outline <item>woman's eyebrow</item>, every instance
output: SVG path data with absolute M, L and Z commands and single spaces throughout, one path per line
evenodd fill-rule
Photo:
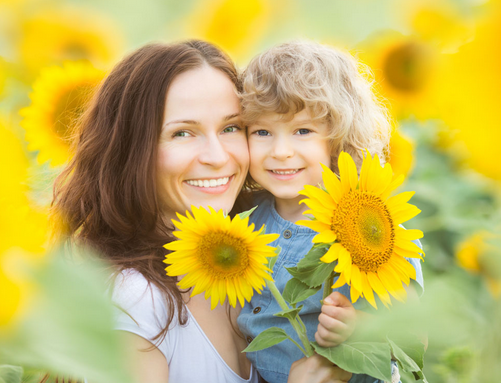
M 164 127 L 171 124 L 175 124 L 177 123 L 191 125 L 200 125 L 200 122 L 192 120 L 173 120 L 175 121 L 170 121 L 164 124 Z
M 192 120 L 172 120 L 174 121 L 170 121 L 164 124 L 164 127 L 171 124 L 177 124 L 177 123 L 181 124 L 194 125 L 200 125 L 202 124 L 198 121 Z M 224 117 L 223 120 L 224 121 L 228 121 L 241 115 L 239 114 L 241 113 L 236 113 Z
M 240 113 L 234 113 L 236 114 L 232 114 L 227 116 L 223 118 L 223 121 L 227 121 L 240 116 Z

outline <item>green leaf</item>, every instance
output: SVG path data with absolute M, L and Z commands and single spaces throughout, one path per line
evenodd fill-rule
M 325 263 L 319 260 L 328 250 L 324 247 L 316 247 L 314 246 L 298 264 L 296 267 L 286 268 L 291 275 L 312 288 L 321 286 L 328 277 L 335 267 L 335 263 Z
M 409 356 L 398 346 L 392 341 L 388 339 L 391 349 L 393 357 L 396 359 L 402 369 L 402 370 L 410 372 L 421 371 L 421 369 L 413 359 Z
M 252 213 L 258 206 L 256 204 L 256 206 L 248 210 L 238 214 L 238 215 L 242 220 L 250 216 Z
M 302 305 L 297 308 L 293 308 L 286 310 L 284 310 L 274 314 L 272 315 L 279 317 L 286 318 L 292 321 L 293 319 L 294 321 L 296 317 L 303 307 L 303 305 Z
M 351 342 L 347 341 L 335 347 L 327 348 L 319 346 L 316 342 L 312 342 L 312 346 L 319 355 L 323 356 L 346 371 L 353 373 L 366 374 L 372 377 L 385 381 L 391 381 L 391 354 L 389 345 L 387 343 L 373 342 Z
M 280 343 L 285 340 L 290 338 L 287 334 L 283 329 L 276 327 L 272 327 L 265 330 L 258 335 L 242 352 L 252 352 L 262 350 L 273 346 Z
M 19 366 L 7 365 L 0 365 L 0 383 L 21 383 L 22 381 L 23 372 L 23 368 Z
M 268 257 L 268 263 L 267 267 L 271 270 L 273 270 L 273 268 L 279 255 L 281 251 L 281 247 L 279 246 L 278 245 L 275 249 L 275 251 L 276 255 L 272 257 Z
M 413 361 L 417 365 L 418 369 L 410 370 L 405 371 L 418 371 L 423 369 L 424 365 L 424 361 L 425 347 L 423 343 L 414 335 L 408 334 L 404 336 L 401 335 L 399 336 L 392 334 L 391 339 L 387 337 L 393 352 L 393 354 L 397 359 L 397 355 L 395 354 L 394 347 L 396 347 Z
M 314 244 L 310 249 L 306 255 L 299 261 L 297 265 L 298 269 L 302 270 L 311 268 L 313 266 L 317 266 L 321 263 L 324 263 L 320 259 L 328 250 L 331 246 L 324 244 Z
M 291 278 L 287 283 L 285 287 L 282 295 L 285 300 L 292 305 L 302 301 L 315 294 L 321 289 L 322 286 L 310 287 L 306 284 L 295 278 Z

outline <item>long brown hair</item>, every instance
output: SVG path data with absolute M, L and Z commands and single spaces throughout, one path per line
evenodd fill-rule
M 127 268 L 134 268 L 164 293 L 169 313 L 168 322 L 157 338 L 164 336 L 176 311 L 180 323 L 186 323 L 186 315 L 181 294 L 176 285 L 176 279 L 165 275 L 163 259 L 165 254 L 164 244 L 172 240 L 171 231 L 162 220 L 156 182 L 157 149 L 163 120 L 166 95 L 170 85 L 177 75 L 204 65 L 208 65 L 225 73 L 235 85 L 237 92 L 241 90 L 238 75 L 233 63 L 220 49 L 206 42 L 194 40 L 175 44 L 153 44 L 142 47 L 125 58 L 114 68 L 98 90 L 81 122 L 73 159 L 56 180 L 54 188 L 53 211 L 56 216 L 62 218 L 62 234 L 74 242 L 89 246 L 94 249 L 113 265 L 118 272 Z

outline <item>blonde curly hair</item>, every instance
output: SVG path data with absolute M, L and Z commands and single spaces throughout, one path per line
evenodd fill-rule
M 373 91 L 372 75 L 369 68 L 355 59 L 351 54 L 336 48 L 309 41 L 294 41 L 278 45 L 253 58 L 242 74 L 243 91 L 240 96 L 242 104 L 242 118 L 247 125 L 252 125 L 262 116 L 269 113 L 282 114 L 284 119 L 292 119 L 296 113 L 308 108 L 314 119 L 327 121 L 331 129 L 329 137 L 332 143 L 339 143 L 332 146 L 331 161 L 331 168 L 338 174 L 337 159 L 342 150 L 348 152 L 354 159 L 359 171 L 363 160 L 363 150 L 367 148 L 372 155 L 377 154 L 384 164 L 388 151 L 391 125 L 386 107 Z

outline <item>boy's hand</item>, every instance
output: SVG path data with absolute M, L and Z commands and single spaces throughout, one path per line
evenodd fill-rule
M 293 363 L 290 369 L 287 383 L 346 383 L 351 379 L 352 374 L 343 370 L 320 355 L 316 354 L 308 358 L 303 358 Z
M 354 330 L 356 323 L 356 312 L 349 299 L 339 292 L 333 292 L 324 300 L 319 317 L 319 324 L 315 335 L 315 339 L 320 346 L 325 347 L 333 347 L 338 345 L 347 340 Z

